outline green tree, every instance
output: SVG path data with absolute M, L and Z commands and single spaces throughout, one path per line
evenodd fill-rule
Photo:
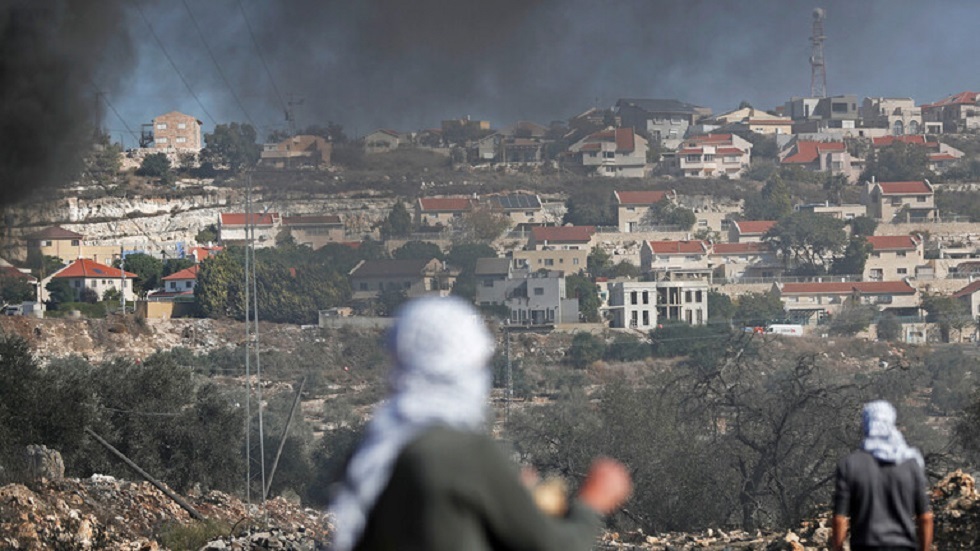
M 621 278 L 626 277 L 636 279 L 642 277 L 642 272 L 640 268 L 627 260 L 622 260 L 607 271 L 608 277 L 617 278 Z
M 644 218 L 643 223 L 647 225 L 661 225 L 678 226 L 683 232 L 691 229 L 697 221 L 696 215 L 689 209 L 677 205 L 666 199 L 664 199 L 652 206 Z
M 162 270 L 161 277 L 165 277 L 194 266 L 196 263 L 193 258 L 173 258 L 164 260 L 162 264 Z
M 870 180 L 874 178 L 881 182 L 921 180 L 930 176 L 928 169 L 928 157 L 926 148 L 918 145 L 895 141 L 890 145 L 872 150 L 867 157 L 865 169 L 860 176 L 861 180 Z
M 445 256 L 439 246 L 432 242 L 420 241 L 409 241 L 400 247 L 392 251 L 392 258 L 397 259 L 430 259 L 434 258 L 442 260 Z
M 608 361 L 619 361 L 624 362 L 641 360 L 651 356 L 651 352 L 650 345 L 645 342 L 640 338 L 634 335 L 625 333 L 619 333 L 614 337 L 613 341 L 606 346 L 603 358 Z
M 408 297 L 403 289 L 392 288 L 388 287 L 379 294 L 377 301 L 377 314 L 383 316 L 393 316 L 399 307 L 406 301 Z
M 404 205 L 401 201 L 396 201 L 388 215 L 382 222 L 380 228 L 381 238 L 388 239 L 395 237 L 404 237 L 410 235 L 413 229 L 412 217 Z
M 921 299 L 921 306 L 927 313 L 927 321 L 937 323 L 940 331 L 940 336 L 943 342 L 950 342 L 952 331 L 956 330 L 961 336 L 964 329 L 973 325 L 973 320 L 965 304 L 952 296 L 942 295 L 927 295 Z
M 841 336 L 853 336 L 862 331 L 867 329 L 878 312 L 877 308 L 873 305 L 863 304 L 848 301 L 837 315 L 832 318 L 828 328 L 828 333 Z
M 796 272 L 803 274 L 814 274 L 825 273 L 834 257 L 842 251 L 846 242 L 846 234 L 843 229 L 843 221 L 831 217 L 809 212 L 796 212 L 782 219 L 763 237 L 782 257 L 785 263 L 795 262 Z
M 835 204 L 839 205 L 843 204 L 843 194 L 849 184 L 848 177 L 844 174 L 834 174 L 828 173 L 824 182 L 824 189 L 827 194 L 827 199 Z
M 171 169 L 171 164 L 169 159 L 166 154 L 161 152 L 147 155 L 144 157 L 139 168 L 137 169 L 136 174 L 141 176 L 156 177 L 163 177 L 169 173 Z
M 0 274 L 0 301 L 6 304 L 18 304 L 25 301 L 31 301 L 35 300 L 35 287 L 22 277 L 13 276 Z
M 592 323 L 600 322 L 600 318 L 598 309 L 600 304 L 597 287 L 592 280 L 584 276 L 578 274 L 566 275 L 566 298 L 577 298 L 579 302 L 579 314 L 585 322 Z
M 111 142 L 109 135 L 100 133 L 84 161 L 82 178 L 104 187 L 116 183 L 121 166 L 121 156 L 123 148 L 120 144 Z
M 735 311 L 735 306 L 731 298 L 727 295 L 712 289 L 707 292 L 708 323 L 715 322 L 729 322 L 733 318 Z
M 66 279 L 54 278 L 45 286 L 51 303 L 58 304 L 75 301 L 75 291 Z
M 793 204 L 790 190 L 783 180 L 779 175 L 773 175 L 767 182 L 759 195 L 750 195 L 745 202 L 744 213 L 747 220 L 780 220 L 793 212 Z
M 850 219 L 847 223 L 851 228 L 851 232 L 853 236 L 857 236 L 868 237 L 873 236 L 877 226 L 877 221 L 870 217 L 863 215 Z
M 574 366 L 580 369 L 584 369 L 596 361 L 602 358 L 605 352 L 606 346 L 602 339 L 587 332 L 577 332 L 574 336 L 568 354 L 569 362 Z
M 487 208 L 477 208 L 463 216 L 461 226 L 463 240 L 480 243 L 490 243 L 498 238 L 511 227 L 512 222 L 508 216 Z
M 785 315 L 783 305 L 778 296 L 770 292 L 764 293 L 748 293 L 738 297 L 732 320 L 739 326 L 751 327 L 764 326 L 771 321 L 784 319 Z
M 611 256 L 603 248 L 596 245 L 591 250 L 587 258 L 587 266 L 589 274 L 595 277 L 607 277 L 612 265 Z
M 219 234 L 217 226 L 214 224 L 210 224 L 196 234 L 195 241 L 200 244 L 215 243 L 218 241 Z
M 124 269 L 137 275 L 133 283 L 133 289 L 138 295 L 143 296 L 150 291 L 160 288 L 163 268 L 163 264 L 161 260 L 144 253 L 131 253 L 126 256 L 123 265 Z M 119 267 L 119 263 L 115 261 L 116 267 Z
M 864 273 L 866 262 L 873 248 L 864 236 L 857 235 L 853 235 L 849 240 L 842 256 L 834 259 L 831 268 L 831 273 L 837 274 L 854 275 L 859 275 Z
M 571 194 L 566 202 L 567 209 L 563 220 L 564 224 L 610 226 L 615 224 L 615 219 L 613 215 L 612 198 L 607 189 L 597 185 Z
M 476 294 L 476 280 L 474 275 L 477 259 L 482 258 L 493 258 L 497 256 L 495 250 L 487 244 L 475 243 L 459 243 L 454 245 L 446 256 L 446 260 L 450 265 L 460 269 L 460 273 L 452 290 L 452 294 L 473 300 Z
M 235 173 L 255 165 L 260 157 L 261 149 L 257 142 L 257 133 L 251 125 L 234 122 L 229 124 L 218 124 L 212 133 L 204 134 L 205 147 L 200 154 L 202 161 L 216 166 L 221 165 L 227 166 L 230 171 Z
M 902 325 L 895 314 L 890 312 L 886 312 L 881 315 L 877 324 L 877 336 L 878 340 L 891 342 L 898 341 L 901 337 Z

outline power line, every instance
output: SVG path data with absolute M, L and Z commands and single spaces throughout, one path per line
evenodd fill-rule
M 120 121 L 129 133 L 133 136 L 137 143 L 139 143 L 139 137 L 137 133 L 131 129 L 125 120 L 116 109 L 108 97 L 99 87 L 95 82 L 90 80 L 92 86 L 110 109 Z
M 185 9 L 190 17 L 197 32 L 202 41 L 209 56 L 217 69 L 217 71 L 222 80 L 228 88 L 234 100 L 245 116 L 248 121 L 253 127 L 258 127 L 248 113 L 235 90 L 231 85 L 221 66 L 218 62 L 203 33 L 196 18 L 190 8 L 186 0 L 182 0 Z
M 246 25 L 247 30 L 253 45 L 261 62 L 284 112 L 288 112 L 288 107 L 279 90 L 259 46 L 250 23 L 246 12 L 240 0 L 237 3 Z
M 204 106 L 200 99 L 194 91 L 169 54 L 163 44 L 138 2 L 135 5 L 141 17 L 149 29 L 154 39 L 164 55 L 198 105 L 214 125 L 218 123 Z

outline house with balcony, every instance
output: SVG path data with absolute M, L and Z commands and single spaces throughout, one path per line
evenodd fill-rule
M 689 128 L 701 119 L 711 116 L 711 109 L 679 101 L 675 99 L 619 99 L 615 106 L 616 116 L 620 118 L 621 125 L 644 131 L 653 141 L 670 149 L 675 148 L 686 136 Z
M 578 298 L 567 297 L 564 272 L 555 270 L 540 270 L 514 266 L 508 259 L 478 259 L 474 273 L 477 283 L 475 302 L 480 306 L 505 306 L 509 311 L 509 320 L 510 324 L 531 325 L 553 325 L 579 322 Z
M 474 142 L 471 148 L 471 153 L 476 160 L 483 162 L 495 162 L 511 164 L 539 164 L 544 158 L 544 149 L 549 141 L 545 137 L 548 131 L 547 127 L 528 121 L 518 121 L 518 122 L 479 139 Z
M 665 164 L 684 177 L 697 178 L 716 178 L 725 177 L 737 180 L 750 167 L 752 143 L 734 134 L 708 134 L 684 140 L 676 153 L 665 155 Z
M 463 216 L 473 211 L 477 204 L 477 199 L 467 196 L 454 196 L 450 197 L 425 197 L 417 199 L 414 209 L 415 224 L 419 226 L 442 227 L 451 226 L 460 221 Z
M 677 195 L 674 190 L 652 191 L 614 191 L 614 198 L 616 202 L 617 214 L 617 226 L 621 232 L 634 232 L 645 226 L 649 226 L 649 217 L 651 209 L 660 202 L 665 201 L 676 203 Z
M 794 322 L 804 325 L 815 325 L 824 323 L 837 314 L 848 304 L 868 304 L 876 306 L 881 311 L 887 311 L 899 316 L 911 316 L 919 314 L 919 297 L 917 289 L 905 281 L 885 281 L 839 282 L 826 281 L 805 283 L 774 283 L 772 290 L 781 301 L 788 318 Z
M 545 227 L 533 227 L 524 250 L 515 250 L 510 254 L 515 266 L 524 267 L 533 270 L 560 270 L 570 274 L 587 269 L 587 259 L 595 243 L 596 228 L 592 226 L 549 226 Z
M 660 279 L 667 277 L 674 279 L 710 279 L 712 275 L 709 260 L 710 245 L 707 241 L 697 240 L 669 241 L 644 241 L 640 251 L 641 271 Z
M 224 246 L 233 245 L 245 245 L 249 238 L 249 231 L 254 239 L 255 248 L 275 247 L 275 239 L 282 227 L 282 218 L 278 212 L 270 212 L 266 213 L 219 213 L 218 229 L 219 239 Z
M 842 141 L 828 141 L 824 142 L 794 138 L 783 147 L 778 154 L 780 165 L 798 167 L 811 172 L 819 172 L 834 175 L 842 174 L 847 177 L 849 182 L 856 181 L 862 169 L 863 160 L 853 158 Z
M 917 268 L 925 265 L 923 240 L 919 236 L 903 235 L 894 236 L 870 236 L 866 239 L 871 246 L 871 250 L 865 264 L 863 279 L 867 281 L 895 281 L 917 276 Z
M 858 101 L 856 95 L 839 95 L 830 97 L 793 97 L 784 105 L 784 114 L 793 119 L 793 134 L 812 133 L 829 133 L 842 135 L 853 134 L 859 118 Z
M 282 221 L 282 228 L 288 232 L 296 244 L 308 246 L 314 250 L 318 250 L 328 243 L 344 241 L 346 236 L 345 227 L 340 217 L 336 215 L 306 215 L 302 216 L 283 216 Z
M 460 272 L 457 268 L 452 267 L 437 259 L 398 259 L 362 260 L 350 271 L 348 276 L 352 291 L 352 300 L 365 300 L 376 299 L 382 292 L 394 290 L 404 292 L 409 299 L 428 295 L 443 296 L 449 295 Z
M 608 304 L 606 311 L 612 328 L 626 328 L 647 332 L 666 322 L 683 322 L 693 325 L 706 324 L 708 317 L 707 297 L 710 285 L 702 281 L 652 281 L 612 280 L 607 283 L 608 293 Z
M 915 101 L 911 98 L 866 97 L 863 101 L 860 112 L 864 128 L 880 128 L 887 129 L 891 135 L 897 136 L 921 134 L 924 130 L 922 108 L 915 105 Z
M 569 147 L 569 152 L 587 169 L 592 170 L 599 175 L 609 177 L 644 177 L 647 170 L 647 153 L 649 148 L 647 140 L 638 134 L 630 126 L 621 128 L 610 128 L 590 134 Z
M 131 301 L 136 299 L 133 289 L 133 280 L 138 276 L 134 273 L 128 272 L 87 259 L 78 259 L 41 281 L 40 297 L 43 302 L 50 299 L 47 289 L 47 284 L 52 281 L 59 280 L 67 281 L 74 293 L 76 301 L 81 299 L 83 290 L 90 289 L 100 301 L 105 293 L 110 290 L 121 291 L 125 300 Z
M 934 103 L 921 106 L 924 124 L 928 127 L 927 131 L 932 133 L 938 130 L 944 133 L 961 133 L 980 129 L 980 93 L 965 91 L 946 97 Z
M 729 225 L 729 237 L 728 241 L 731 243 L 740 243 L 761 242 L 767 232 L 777 224 L 777 221 L 752 221 L 744 220 L 740 221 L 732 220 Z
M 867 216 L 867 206 L 863 204 L 834 204 L 827 201 L 823 203 L 817 203 L 799 204 L 794 206 L 794 210 L 798 212 L 807 212 L 829 216 L 836 219 L 846 221 L 861 216 Z
M 887 223 L 932 220 L 938 216 L 938 210 L 935 204 L 935 190 L 928 180 L 895 182 L 877 182 L 873 180 L 866 183 L 862 195 L 862 202 L 868 207 L 868 216 Z

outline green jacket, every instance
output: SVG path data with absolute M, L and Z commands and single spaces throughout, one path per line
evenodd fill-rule
M 571 551 L 592 549 L 601 526 L 599 515 L 582 503 L 572 502 L 564 519 L 547 516 L 537 508 L 530 494 L 520 481 L 516 469 L 493 440 L 484 435 L 458 431 L 443 427 L 435 427 L 424 432 L 404 448 L 395 463 L 390 481 L 371 512 L 356 551 L 402 550 L 438 551 L 535 550 Z

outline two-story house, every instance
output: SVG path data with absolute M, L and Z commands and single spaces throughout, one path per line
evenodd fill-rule
M 829 97 L 793 97 L 784 105 L 784 113 L 789 116 L 795 121 L 793 128 L 793 134 L 826 132 L 839 133 L 856 128 L 859 115 L 857 96 L 853 95 L 840 95 Z
M 374 299 L 387 290 L 403 291 L 407 297 L 414 298 L 427 295 L 449 296 L 460 270 L 434 258 L 429 260 L 421 259 L 389 259 L 360 261 L 348 274 L 354 300 Z
M 610 319 L 610 328 L 629 328 L 648 332 L 664 322 L 681 321 L 693 325 L 706 324 L 708 317 L 707 297 L 709 289 L 708 283 L 701 281 L 650 281 L 612 280 L 607 283 L 609 296 L 606 311 Z
M 865 97 L 860 112 L 862 121 L 865 127 L 872 128 L 886 128 L 892 135 L 899 136 L 909 134 L 920 134 L 924 129 L 922 108 L 916 106 L 914 99 L 909 98 Z
M 218 224 L 219 239 L 223 245 L 242 245 L 247 243 L 251 234 L 254 239 L 254 247 L 259 248 L 271 247 L 275 246 L 275 240 L 282 226 L 282 219 L 279 213 L 275 212 L 267 213 L 220 213 Z
M 771 278 L 781 275 L 784 270 L 784 265 L 776 254 L 766 242 L 736 242 L 732 243 L 711 243 L 708 259 L 709 266 L 713 268 L 715 277 L 727 279 L 754 278 Z
M 794 166 L 813 172 L 820 172 L 835 175 L 841 174 L 847 177 L 849 182 L 856 181 L 861 171 L 861 160 L 855 159 L 851 156 L 843 142 L 830 141 L 824 142 L 797 139 L 793 138 L 779 151 L 779 161 L 782 166 Z
M 452 226 L 461 220 L 463 216 L 473 211 L 477 202 L 475 198 L 464 196 L 456 196 L 452 197 L 425 197 L 417 199 L 414 210 L 415 224 L 419 226 L 441 227 Z
M 799 204 L 794 206 L 794 210 L 798 212 L 809 212 L 847 221 L 860 216 L 867 216 L 867 206 L 863 204 L 834 204 L 826 201 L 822 203 L 817 203 Z
M 716 131 L 720 133 L 729 133 L 738 134 L 743 136 L 748 132 L 765 135 L 788 135 L 792 133 L 792 118 L 775 115 L 750 107 L 744 107 L 714 116 L 708 122 L 718 127 Z
M 749 220 L 737 221 L 732 220 L 729 225 L 729 242 L 734 243 L 738 243 L 761 242 L 767 232 L 777 224 L 777 221 L 747 221 Z
M 172 111 L 154 118 L 152 123 L 144 125 L 140 142 L 142 147 L 147 147 L 155 149 L 170 149 L 200 151 L 202 147 L 201 130 L 203 123 L 194 117 L 176 111 Z
M 708 134 L 685 139 L 674 155 L 665 155 L 666 162 L 682 176 L 693 178 L 714 178 L 725 177 L 737 180 L 750 167 L 752 143 L 734 134 Z
M 320 136 L 308 135 L 298 135 L 286 139 L 280 142 L 271 144 L 265 144 L 261 153 L 259 163 L 264 167 L 281 169 L 310 168 L 317 168 L 331 164 L 332 144 Z
M 646 174 L 648 143 L 646 139 L 639 135 L 630 127 L 609 128 L 589 135 L 570 146 L 569 150 L 583 166 L 594 171 L 598 175 L 610 177 L 642 177 Z
M 652 140 L 672 149 L 687 135 L 688 127 L 693 126 L 699 119 L 711 116 L 711 109 L 679 101 L 675 99 L 619 99 L 615 105 L 616 115 L 620 118 L 622 125 L 645 131 Z
M 921 109 L 925 125 L 930 126 L 929 131 L 939 130 L 944 133 L 957 133 L 980 129 L 980 93 L 965 91 L 942 99 L 934 103 L 923 105 Z
M 28 258 L 40 259 L 47 256 L 58 257 L 64 265 L 80 258 L 87 258 L 97 262 L 110 263 L 114 260 L 119 258 L 121 251 L 119 246 L 86 244 L 83 235 L 57 226 L 52 226 L 25 236 Z
M 78 259 L 69 264 L 42 281 L 40 294 L 42 302 L 49 300 L 47 285 L 51 280 L 66 280 L 74 292 L 76 301 L 81 298 L 83 289 L 91 289 L 100 301 L 107 290 L 113 289 L 117 291 L 121 289 L 125 300 L 130 301 L 135 300 L 136 296 L 133 291 L 133 281 L 138 275 L 128 272 L 87 259 Z
M 916 269 L 924 264 L 924 249 L 923 240 L 917 236 L 903 235 L 895 236 L 870 236 L 866 238 L 871 247 L 871 251 L 865 265 L 863 279 L 870 281 L 894 281 L 916 276 Z
M 964 287 L 956 291 L 952 296 L 963 304 L 968 312 L 971 318 L 980 322 L 980 279 L 977 280 L 972 281 Z
M 307 216 L 282 216 L 282 228 L 288 231 L 296 244 L 309 246 L 314 250 L 321 249 L 326 243 L 344 241 L 346 234 L 344 225 L 340 217 L 336 215 L 311 215 Z
M 508 259 L 484 258 L 478 260 L 474 273 L 477 281 L 476 302 L 479 306 L 498 305 L 506 306 L 509 310 L 509 321 L 513 324 L 536 325 L 552 325 L 562 323 L 577 323 L 579 319 L 578 298 L 567 296 L 564 272 L 556 270 L 534 270 L 523 267 L 515 267 Z
M 196 264 L 195 265 L 162 278 L 163 288 L 152 292 L 148 294 L 147 300 L 154 301 L 172 301 L 193 300 L 200 265 Z
M 888 311 L 900 316 L 917 315 L 919 308 L 918 290 L 904 281 L 866 281 L 857 282 L 774 283 L 772 290 L 781 301 L 788 318 L 799 324 L 814 325 L 825 322 L 828 318 L 838 314 L 847 303 L 866 304 L 876 305 L 881 311 Z
M 873 180 L 866 183 L 861 199 L 868 208 L 868 216 L 886 222 L 905 222 L 936 219 L 938 212 L 934 198 L 934 189 L 928 180 L 896 182 L 877 182 Z
M 553 270 L 560 270 L 570 274 L 587 269 L 587 258 L 594 244 L 596 230 L 595 226 L 543 226 L 532 228 L 529 238 L 524 250 L 513 251 L 512 256 L 515 265 L 524 266 L 532 270 L 544 269 Z
M 698 276 L 705 274 L 710 275 L 709 257 L 710 247 L 708 242 L 700 240 L 684 240 L 680 241 L 644 241 L 640 251 L 641 269 L 644 273 L 663 272 L 690 273 Z
M 676 192 L 672 190 L 662 191 L 654 191 L 614 191 L 614 198 L 616 202 L 617 214 L 617 226 L 621 232 L 632 232 L 637 231 L 644 226 L 650 225 L 649 218 L 651 208 L 663 201 L 676 202 L 677 198 Z

